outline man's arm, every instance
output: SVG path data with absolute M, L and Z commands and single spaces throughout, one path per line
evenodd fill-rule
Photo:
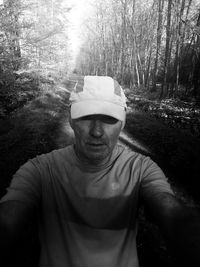
M 33 208 L 30 204 L 24 202 L 11 200 L 0 203 L 0 249 L 6 250 L 11 248 L 16 245 L 16 244 L 20 239 L 20 241 L 26 236 L 29 229 L 30 229 L 30 225 L 33 221 L 33 217 L 35 214 L 35 212 Z
M 163 234 L 168 248 L 177 261 L 177 265 L 182 267 L 185 266 L 200 267 L 200 215 L 198 211 L 193 208 L 187 207 L 173 195 L 169 193 L 157 193 L 150 197 L 144 197 L 144 204 L 148 211 L 153 217 L 159 226 Z

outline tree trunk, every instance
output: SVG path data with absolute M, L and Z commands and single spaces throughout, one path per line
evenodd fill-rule
M 199 98 L 197 99 L 200 100 L 200 47 L 200 38 L 199 34 L 196 34 L 196 51 L 194 53 L 194 64 L 193 81 L 193 93 L 195 98 Z M 197 22 L 197 26 L 199 29 L 200 25 L 200 11 L 198 17 Z
M 150 53 L 148 59 L 147 69 L 146 73 L 145 82 L 145 88 L 146 86 L 149 90 L 149 84 L 150 70 L 151 63 L 152 53 L 152 48 L 151 46 Z
M 175 93 L 177 93 L 178 92 L 179 80 L 180 61 L 180 48 L 181 44 L 182 26 L 182 18 L 185 6 L 185 0 L 182 0 L 181 6 L 181 10 L 179 7 L 180 6 L 180 2 L 179 0 L 177 1 L 176 10 L 176 47 L 175 64 L 174 68 L 175 78 Z
M 122 81 L 124 77 L 124 69 L 125 55 L 125 51 L 126 37 L 126 33 L 127 29 L 126 24 L 126 20 L 127 4 L 127 0 L 123 1 L 125 2 L 121 1 L 121 2 L 123 6 L 122 13 L 122 18 L 121 35 L 121 63 L 120 61 L 121 67 L 121 71 L 120 71 L 121 73 Z
M 168 4 L 167 19 L 166 37 L 165 57 L 164 63 L 163 80 L 161 89 L 160 98 L 162 98 L 166 96 L 167 78 L 167 74 L 168 67 L 170 56 L 170 49 L 171 31 L 171 14 L 172 4 L 172 0 L 168 0 Z
M 190 9 L 192 2 L 192 0 L 189 0 L 189 3 L 188 4 L 186 13 L 185 17 L 184 21 L 185 19 L 185 23 L 188 19 L 188 17 Z M 183 32 L 181 40 L 181 45 L 182 47 L 184 42 L 185 36 L 186 22 L 184 25 Z
M 154 67 L 153 74 L 153 85 L 151 91 L 156 91 L 156 85 L 158 69 L 158 61 L 160 50 L 161 43 L 162 29 L 163 28 L 162 24 L 163 16 L 164 0 L 158 0 L 158 16 L 157 33 L 157 40 L 156 55 Z

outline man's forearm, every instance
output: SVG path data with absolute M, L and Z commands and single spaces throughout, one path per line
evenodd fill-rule
M 179 210 L 174 218 L 171 218 L 171 222 L 163 232 L 169 249 L 176 260 L 177 264 L 181 266 L 185 266 L 200 267 L 200 215 L 195 209 L 189 208 L 184 208 Z
M 14 234 L 14 230 L 12 224 L 12 217 L 14 220 L 14 214 L 13 210 L 9 207 L 9 211 L 7 207 L 11 205 L 10 204 L 4 203 L 0 203 L 0 248 L 1 250 L 11 246 L 13 244 L 13 240 L 15 239 L 16 234 Z
M 20 202 L 16 201 L 10 201 L 6 202 L 0 203 L 0 248 L 10 248 L 15 245 L 15 243 L 19 240 L 21 241 L 27 234 L 31 220 L 31 209 L 28 209 L 28 206 Z
M 160 193 L 151 198 L 145 199 L 145 203 L 148 210 L 151 214 L 155 221 L 159 226 L 163 234 L 168 248 L 171 253 L 176 260 L 176 266 L 181 267 L 185 266 L 190 267 L 200 267 L 200 214 L 197 210 L 193 208 L 187 207 L 179 200 L 174 196 L 167 193 Z

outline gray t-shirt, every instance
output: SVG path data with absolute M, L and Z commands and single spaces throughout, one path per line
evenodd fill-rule
M 137 215 L 140 197 L 148 195 L 150 197 L 159 192 L 168 192 L 173 194 L 165 176 L 161 170 L 150 158 L 128 150 L 121 146 L 117 145 L 113 151 L 112 156 L 109 162 L 103 166 L 99 167 L 93 167 L 82 164 L 76 156 L 73 146 L 69 146 L 63 149 L 55 150 L 50 153 L 38 156 L 24 164 L 15 174 L 6 195 L 2 198 L 1 202 L 8 200 L 18 200 L 30 203 L 38 208 L 39 212 L 39 235 L 41 246 L 40 267 L 138 267 L 138 261 L 136 245 L 137 223 Z

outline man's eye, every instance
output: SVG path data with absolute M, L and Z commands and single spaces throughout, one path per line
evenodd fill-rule
M 112 117 L 107 116 L 102 119 L 102 120 L 104 123 L 111 124 L 115 124 L 119 121 L 117 119 Z

